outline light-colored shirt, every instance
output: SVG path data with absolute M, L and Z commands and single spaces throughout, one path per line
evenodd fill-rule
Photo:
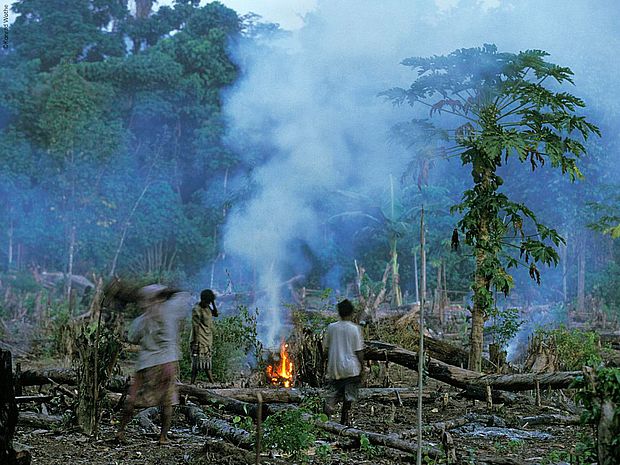
M 328 349 L 328 361 L 326 378 L 336 380 L 352 377 L 359 376 L 362 368 L 358 358 L 356 352 L 363 350 L 364 344 L 361 329 L 358 325 L 350 321 L 344 321 L 343 320 L 329 324 L 323 340 L 324 347 Z
M 129 329 L 128 337 L 130 341 L 141 345 L 136 366 L 137 370 L 179 360 L 181 356 L 178 345 L 178 332 L 180 320 L 188 316 L 191 309 L 191 295 L 186 292 L 178 292 L 165 301 L 152 304 L 142 315 L 134 320 Z

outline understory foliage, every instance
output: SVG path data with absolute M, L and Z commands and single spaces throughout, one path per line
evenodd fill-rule
M 116 363 L 122 347 L 120 336 L 117 331 L 102 325 L 97 330 L 97 323 L 73 327 L 74 357 L 74 365 L 77 374 L 78 392 L 76 411 L 77 423 L 86 434 L 91 434 L 95 431 L 101 411 L 99 407 L 101 403 L 99 401 L 108 382 L 116 367 Z
M 407 58 L 403 63 L 417 71 L 418 76 L 408 89 L 396 88 L 386 91 L 382 94 L 397 104 L 406 102 L 415 107 L 428 107 L 430 118 L 443 116 L 446 125 L 440 127 L 425 118 L 399 124 L 394 129 L 405 142 L 408 138 L 416 157 L 427 158 L 459 156 L 464 165 L 470 167 L 473 186 L 464 192 L 461 203 L 453 206 L 451 211 L 463 215 L 452 236 L 452 247 L 458 248 L 460 240 L 458 232 L 463 234 L 465 244 L 473 249 L 476 266 L 471 287 L 473 292 L 472 324 L 469 369 L 481 370 L 482 344 L 482 330 L 494 304 L 494 292 L 498 291 L 508 295 L 515 282 L 507 270 L 521 265 L 527 267 L 531 278 L 540 284 L 538 264 L 557 265 L 559 258 L 556 248 L 565 242 L 557 231 L 541 223 L 531 208 L 524 204 L 512 200 L 501 190 L 504 180 L 497 171 L 513 157 L 535 170 L 547 163 L 573 179 L 582 177 L 576 161 L 586 153 L 584 142 L 592 133 L 600 134 L 598 128 L 576 112 L 586 105 L 581 99 L 563 91 L 555 91 L 555 84 L 572 83 L 572 70 L 544 61 L 548 54 L 540 50 L 529 50 L 518 53 L 500 53 L 494 45 L 486 44 L 479 48 L 460 49 L 444 56 Z
M 267 418 L 263 424 L 264 428 L 264 445 L 266 449 L 276 449 L 291 455 L 293 459 L 300 459 L 305 457 L 305 453 L 314 443 L 316 439 L 316 428 L 312 421 L 308 420 L 306 412 L 302 409 L 287 409 L 275 413 Z
M 577 380 L 574 386 L 579 389 L 576 398 L 584 408 L 581 417 L 583 423 L 595 425 L 597 446 L 589 448 L 587 452 L 591 462 L 596 461 L 602 465 L 611 465 L 617 463 L 620 458 L 620 409 L 620 368 L 611 368 L 600 367 L 586 369 L 584 375 Z
M 213 350 L 212 355 L 212 372 L 215 379 L 222 382 L 228 382 L 235 378 L 241 371 L 245 371 L 249 363 L 261 365 L 262 345 L 258 339 L 257 328 L 257 311 L 253 312 L 241 304 L 234 315 L 214 318 Z M 184 356 L 180 363 L 181 377 L 189 377 L 191 373 L 191 356 L 189 344 L 190 334 L 190 323 L 188 321 L 180 334 L 181 342 L 181 349 Z M 204 374 L 200 373 L 198 379 L 203 379 Z
M 583 366 L 598 366 L 602 361 L 602 354 L 605 349 L 602 347 L 599 335 L 593 331 L 585 331 L 577 329 L 569 329 L 562 325 L 555 329 L 541 328 L 537 329 L 534 334 L 534 338 L 538 338 L 548 349 L 556 354 L 556 358 L 558 365 L 556 368 L 560 370 L 581 370 Z
M 516 336 L 524 322 L 520 317 L 519 309 L 513 308 L 500 309 L 496 307 L 491 310 L 490 315 L 492 322 L 491 326 L 488 329 L 493 336 L 493 341 L 503 349 L 505 349 L 510 341 Z

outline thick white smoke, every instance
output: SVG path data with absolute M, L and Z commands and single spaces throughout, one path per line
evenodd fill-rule
M 388 143 L 387 133 L 393 124 L 411 117 L 411 108 L 396 109 L 376 95 L 393 86 L 407 86 L 416 76 L 399 62 L 406 57 L 448 53 L 457 48 L 495 43 L 501 51 L 516 51 L 534 48 L 544 49 L 552 53 L 551 60 L 575 68 L 579 82 L 586 80 L 596 67 L 619 65 L 616 56 L 618 37 L 610 18 L 618 13 L 614 2 L 453 1 L 399 0 L 319 0 L 317 10 L 306 17 L 304 27 L 286 37 L 279 36 L 269 48 L 245 44 L 235 51 L 243 73 L 240 81 L 230 94 L 225 107 L 230 126 L 230 142 L 240 153 L 263 160 L 252 173 L 257 193 L 243 206 L 231 212 L 225 231 L 224 246 L 227 254 L 255 270 L 259 287 L 269 290 L 267 299 L 257 303 L 268 331 L 262 334 L 265 344 L 273 345 L 281 335 L 282 312 L 277 284 L 291 277 L 291 272 L 304 271 L 305 264 L 299 248 L 301 243 L 315 250 L 320 248 L 321 225 L 325 222 L 324 207 L 327 199 L 340 188 L 372 195 L 385 187 L 390 173 L 399 176 L 408 158 L 402 149 Z M 587 51 L 597 48 L 596 60 L 590 63 Z

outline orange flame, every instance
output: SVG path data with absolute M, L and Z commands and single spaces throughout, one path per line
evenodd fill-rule
M 280 361 L 276 364 L 267 366 L 266 373 L 269 380 L 273 385 L 279 385 L 287 388 L 291 387 L 293 381 L 294 365 L 290 358 L 287 349 L 289 345 L 282 341 L 280 348 Z

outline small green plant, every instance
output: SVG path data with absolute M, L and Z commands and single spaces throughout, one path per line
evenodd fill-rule
M 371 444 L 369 439 L 364 433 L 360 437 L 360 451 L 365 455 L 367 459 L 371 459 L 377 456 L 379 452 L 378 447 Z
M 318 414 L 320 415 L 323 411 L 324 398 L 320 394 L 316 393 L 315 394 L 309 393 L 311 394 L 306 395 L 303 400 L 300 406 L 302 410 L 303 410 L 312 414 Z
M 525 444 L 522 440 L 516 439 L 512 439 L 505 443 L 497 441 L 493 445 L 495 449 L 498 454 L 515 454 L 523 450 Z
M 235 426 L 245 430 L 252 433 L 254 430 L 254 423 L 251 417 L 247 416 L 235 416 L 232 421 Z
M 308 421 L 306 414 L 302 409 L 292 409 L 278 412 L 268 417 L 263 424 L 264 430 L 264 447 L 267 449 L 276 449 L 291 455 L 294 460 L 301 460 L 305 458 L 305 451 L 314 444 L 316 438 L 315 433 L 315 427 L 313 421 Z
M 330 461 L 331 463 L 331 459 L 333 451 L 332 447 L 330 444 L 324 443 L 326 444 L 321 444 L 316 447 L 315 451 L 316 457 L 322 461 Z

